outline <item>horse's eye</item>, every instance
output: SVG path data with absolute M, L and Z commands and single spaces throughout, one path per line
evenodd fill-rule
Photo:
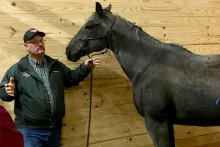
M 87 29 L 91 28 L 91 25 L 87 25 L 86 24 L 85 29 Z
M 97 26 L 100 24 L 89 24 L 91 25 L 87 25 L 86 24 L 85 29 L 89 29 Z
M 87 29 L 91 28 L 95 26 L 98 26 L 100 21 L 96 20 L 90 20 L 90 22 L 89 20 L 85 26 L 85 29 Z

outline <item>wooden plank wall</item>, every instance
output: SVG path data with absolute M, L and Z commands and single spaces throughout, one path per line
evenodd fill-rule
M 83 62 L 87 57 L 82 58 L 79 62 L 73 63 L 67 60 L 65 54 L 65 48 L 70 40 L 83 24 L 90 15 L 94 12 L 95 4 L 94 0 L 0 0 L 0 61 L 0 78 L 2 78 L 8 68 L 26 54 L 23 44 L 23 35 L 26 30 L 33 27 L 46 32 L 46 53 L 52 57 L 57 58 L 68 66 L 73 69 Z M 152 36 L 164 42 L 179 44 L 196 53 L 201 54 L 219 54 L 220 38 L 220 1 L 216 0 L 125 0 L 121 1 L 115 0 L 96 0 L 102 3 L 105 7 L 111 3 L 113 12 L 140 26 Z M 111 51 L 107 54 L 100 56 L 101 64 L 99 68 L 94 71 L 93 92 L 93 99 L 90 144 L 91 147 L 152 147 L 153 144 L 145 129 L 144 120 L 137 112 L 133 104 L 131 84 L 116 60 Z M 66 114 L 64 120 L 62 135 L 62 146 L 67 147 L 82 147 L 86 145 L 86 140 L 89 106 L 89 77 L 77 87 L 65 89 Z M 181 126 L 175 125 L 176 147 L 220 147 L 220 127 L 201 127 Z M 13 102 L 8 103 L 0 101 L 0 104 L 6 108 L 14 119 L 13 106 Z

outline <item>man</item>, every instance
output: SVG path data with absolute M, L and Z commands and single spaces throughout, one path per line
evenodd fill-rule
M 46 33 L 33 29 L 29 29 L 24 35 L 24 45 L 28 53 L 28 54 L 10 68 L 9 69 L 4 76 L 0 85 L 0 98 L 5 101 L 10 101 L 15 100 L 14 113 L 15 111 L 15 124 L 19 131 L 23 134 L 25 147 L 46 146 L 60 146 L 62 119 L 65 113 L 64 94 L 64 86 L 67 87 L 77 85 L 86 78 L 90 71 L 89 63 L 92 63 L 92 68 L 98 67 L 99 63 L 99 59 L 97 58 L 87 60 L 77 68 L 75 70 L 71 70 L 66 66 L 57 60 L 55 60 L 45 54 L 45 47 L 43 38 Z

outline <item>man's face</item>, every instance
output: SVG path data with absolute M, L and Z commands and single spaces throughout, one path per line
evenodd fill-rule
M 33 57 L 43 57 L 45 52 L 45 48 L 44 41 L 42 36 L 38 34 L 35 34 L 33 38 L 27 41 L 24 45 L 25 46 L 28 53 Z

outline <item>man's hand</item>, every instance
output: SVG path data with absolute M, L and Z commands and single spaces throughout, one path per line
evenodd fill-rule
M 5 84 L 5 89 L 8 95 L 13 96 L 14 96 L 15 92 L 15 86 L 13 77 L 11 77 L 10 80 L 11 81 L 7 84 Z
M 87 66 L 91 63 L 92 63 L 92 67 L 95 68 L 97 68 L 100 62 L 99 57 L 98 57 L 91 59 L 87 59 L 85 62 L 86 67 Z

